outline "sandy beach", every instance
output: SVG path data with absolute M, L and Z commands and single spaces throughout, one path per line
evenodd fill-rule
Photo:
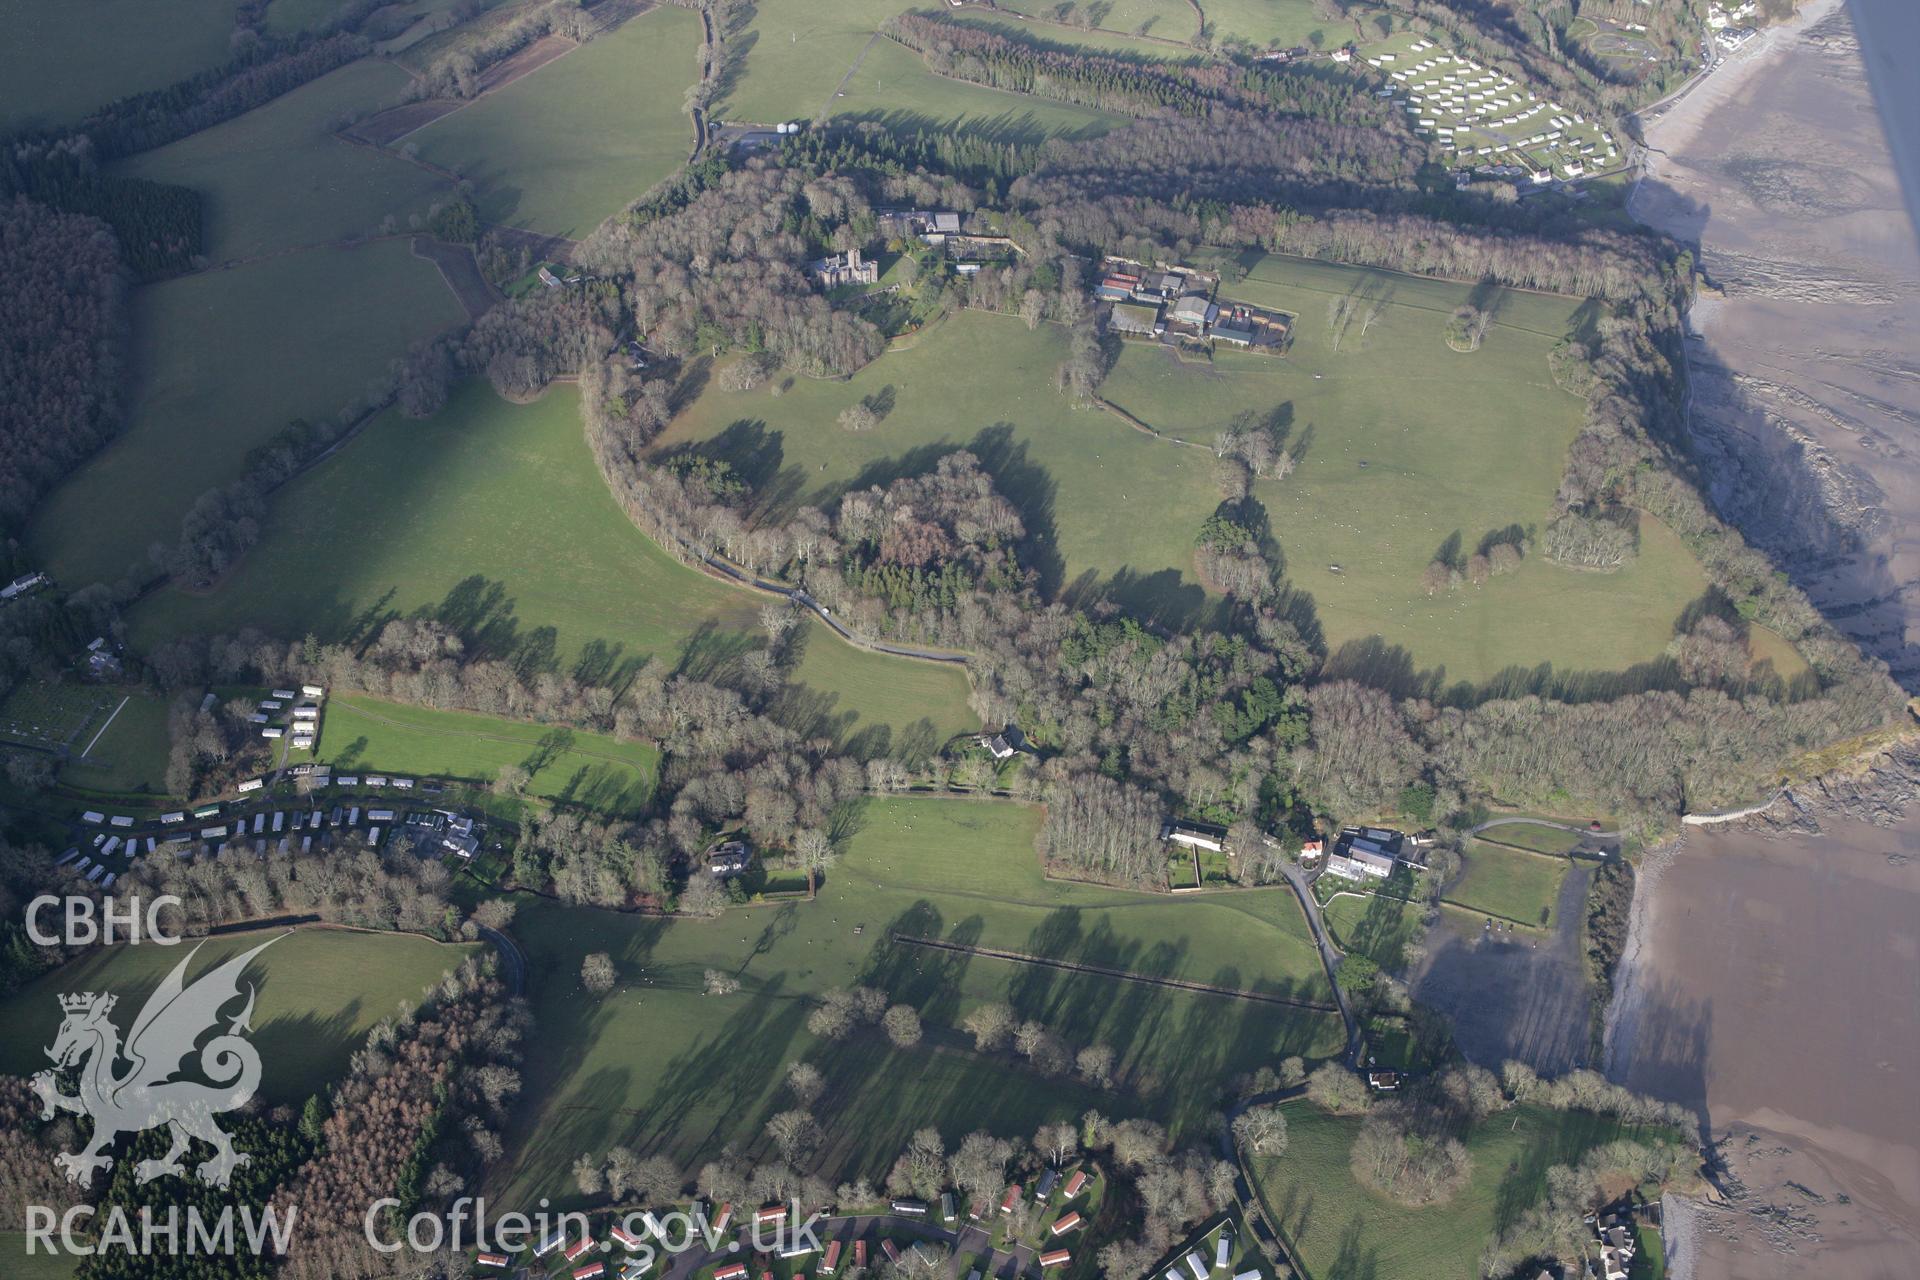
M 1920 243 L 1909 207 L 1920 201 L 1920 75 L 1920 9 L 1905 0 L 1813 0 L 1791 23 L 1764 33 L 1647 123 L 1648 164 L 1630 204 L 1636 216 L 1692 245 L 1718 297 L 1706 296 L 1691 317 L 1692 426 L 1716 506 L 1782 563 L 1829 617 L 1887 664 L 1910 689 L 1920 689 L 1920 302 Z

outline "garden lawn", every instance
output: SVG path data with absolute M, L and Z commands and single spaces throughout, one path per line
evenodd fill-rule
M 114 173 L 192 187 L 201 193 L 205 220 L 205 255 L 215 261 L 244 259 L 285 248 L 334 242 L 347 237 L 377 234 L 389 216 L 395 229 L 406 230 L 410 215 L 425 215 L 434 203 L 453 199 L 450 183 L 396 155 L 341 139 L 332 132 L 341 119 L 369 113 L 398 102 L 410 79 L 397 65 L 365 59 L 336 70 L 248 113 L 112 167 Z
M 306 927 L 287 932 L 251 963 L 244 978 L 258 990 L 250 1038 L 259 1050 L 263 1071 L 260 1095 L 267 1103 L 298 1105 L 336 1079 L 375 1022 L 396 1013 L 402 1001 L 418 1004 L 426 990 L 479 946 L 442 944 L 419 936 Z M 11 1033 L 0 1042 L 0 1070 L 25 1076 L 46 1066 L 42 1048 L 52 1043 L 61 1015 L 58 994 L 88 990 L 110 992 L 118 998 L 117 1022 L 125 1029 L 164 975 L 194 951 L 194 942 L 176 946 L 126 945 L 94 950 L 27 984 L 0 1003 L 0 1017 Z M 274 930 L 206 939 L 189 965 L 188 982 L 216 964 L 275 936 Z
M 833 506 L 844 491 L 931 469 L 940 455 L 965 447 L 977 453 L 999 489 L 1019 510 L 1027 530 L 1026 561 L 1040 568 L 1043 590 L 1072 590 L 1076 599 L 1115 597 L 1143 616 L 1171 623 L 1189 623 L 1208 606 L 1192 567 L 1193 539 L 1218 502 L 1209 454 L 1155 440 L 1101 410 L 1077 409 L 1053 387 L 1053 373 L 1065 354 L 1065 330 L 1048 324 L 1030 333 L 1017 318 L 963 311 L 923 332 L 913 347 L 884 354 L 845 382 L 799 379 L 778 398 L 767 388 L 732 394 L 714 384 L 668 429 L 655 452 L 691 445 L 729 460 L 755 482 L 765 513 L 781 518 L 800 504 Z M 856 435 L 836 425 L 842 409 L 891 387 L 897 406 L 874 430 Z
M 918 127 L 986 132 L 1009 139 L 1036 141 L 1052 135 L 1091 136 L 1114 126 L 1120 118 L 1102 112 L 957 81 L 934 74 L 917 54 L 875 33 L 885 18 L 919 7 L 907 0 L 759 0 L 747 29 L 734 43 L 745 52 L 742 62 L 723 79 L 713 118 L 760 123 L 848 116 L 881 121 L 895 128 Z M 1049 36 L 1052 29 L 1038 27 L 1035 34 Z
M 1447 1204 L 1408 1209 L 1361 1186 L 1352 1176 L 1348 1155 L 1362 1122 L 1360 1117 L 1335 1117 L 1304 1101 L 1286 1105 L 1290 1142 L 1283 1156 L 1255 1158 L 1251 1163 L 1257 1192 L 1275 1225 L 1299 1255 L 1307 1273 L 1316 1276 L 1366 1276 L 1376 1280 L 1476 1280 L 1485 1245 L 1544 1195 L 1546 1170 L 1554 1164 L 1573 1163 L 1593 1147 L 1618 1138 L 1659 1141 L 1671 1138 L 1665 1131 L 1641 1131 L 1607 1117 L 1524 1106 L 1497 1113 L 1463 1139 L 1473 1160 L 1470 1183 Z
M 578 239 L 672 173 L 684 160 L 692 143 L 692 125 L 681 109 L 685 92 L 697 75 L 694 54 L 700 41 L 701 19 L 689 9 L 661 5 L 407 137 L 424 159 L 455 171 L 476 185 L 476 204 L 485 220 Z
M 507 767 L 523 767 L 530 775 L 528 794 L 584 805 L 606 813 L 632 813 L 643 807 L 654 789 L 660 756 L 656 747 L 552 725 L 539 725 L 465 712 L 433 710 L 356 695 L 336 695 L 327 702 L 315 758 L 341 769 L 370 770 L 490 783 Z
M 1611 672 L 1661 656 L 1680 612 L 1707 589 L 1705 575 L 1676 536 L 1652 518 L 1642 518 L 1640 556 L 1617 574 L 1582 573 L 1530 556 L 1513 574 L 1428 597 L 1421 573 L 1444 550 L 1463 563 L 1490 535 L 1514 525 L 1538 533 L 1548 521 L 1569 446 L 1581 425 L 1582 402 L 1553 385 L 1548 353 L 1583 317 L 1579 299 L 1506 291 L 1481 350 L 1463 355 L 1448 349 L 1442 333 L 1449 313 L 1469 295 L 1467 286 L 1322 263 L 1271 257 L 1254 259 L 1247 280 L 1222 285 L 1221 294 L 1297 313 L 1293 346 L 1284 358 L 1223 352 L 1211 368 L 1179 362 L 1158 348 L 1129 343 L 1101 394 L 1166 433 L 1205 443 L 1243 412 L 1278 420 L 1300 462 L 1291 477 L 1256 484 L 1292 585 L 1311 595 L 1332 656 L 1331 671 L 1386 682 L 1413 675 L 1479 683 L 1511 668 Z M 1357 315 L 1336 333 L 1331 306 L 1346 298 Z M 1380 317 L 1362 337 L 1364 316 L 1380 300 Z M 1379 639 L 1341 654 L 1343 644 Z
M 8 36 L 0 45 L 0 128 L 37 122 L 52 125 L 73 124 L 90 111 L 125 96 L 159 88 L 226 62 L 235 22 L 235 0 L 86 0 L 0 0 L 0 27 Z
M 269 439 L 295 418 L 327 419 L 366 390 L 411 343 L 465 319 L 432 263 L 412 257 L 407 241 L 386 241 L 347 250 L 316 250 L 142 287 L 133 294 L 132 386 L 128 428 L 52 494 L 36 515 L 28 541 L 50 572 L 68 586 L 118 579 L 134 566 L 142 580 L 153 572 L 147 548 L 177 542 L 182 517 L 200 495 L 244 474 L 246 452 Z
M 891 931 L 1281 989 L 1325 994 L 1304 924 L 1284 890 L 1182 899 L 1042 881 L 1032 843 L 1041 811 L 1007 802 L 895 797 L 870 801 L 841 831 L 843 852 L 813 901 L 735 908 L 715 922 L 665 921 L 523 900 L 514 931 L 528 949 L 539 1034 L 527 1060 L 529 1106 L 516 1123 L 509 1199 L 572 1198 L 568 1169 L 579 1151 L 623 1142 L 693 1162 L 732 1140 L 757 1151 L 766 1117 L 788 1105 L 778 1085 L 788 1062 L 804 1058 L 823 1070 L 828 1090 L 814 1110 L 829 1136 L 821 1170 L 832 1180 L 864 1173 L 878 1181 L 913 1129 L 936 1123 L 951 1142 L 978 1126 L 1013 1137 L 1097 1105 L 1107 1115 L 1153 1114 L 1189 1137 L 1202 1133 L 1230 1077 L 1289 1054 L 1337 1054 L 1343 1038 L 1339 1017 L 890 942 Z M 1008 1054 L 978 1055 L 956 1027 L 971 1007 L 996 1000 L 1049 1024 L 1077 1047 L 1100 1040 L 1115 1048 L 1124 1087 L 1107 1093 L 1032 1073 Z M 803 1025 L 820 991 L 864 981 L 921 1011 L 927 1036 L 913 1051 L 894 1050 L 871 1028 L 838 1042 L 819 1042 Z M 621 984 L 604 999 L 585 994 L 577 977 L 585 954 L 611 953 Z M 706 969 L 737 975 L 742 990 L 724 998 L 701 994 Z
M 1565 859 L 1507 849 L 1476 840 L 1470 842 L 1463 856 L 1463 871 L 1446 889 L 1444 900 L 1462 908 L 1544 928 L 1550 925 L 1560 885 L 1570 865 Z
M 115 691 L 105 716 L 80 737 L 60 779 L 66 784 L 100 791 L 165 793 L 165 776 L 170 751 L 169 708 L 164 699 L 137 693 L 123 695 Z M 114 708 L 126 695 L 125 705 Z M 94 733 L 104 724 L 104 732 Z
M 443 412 L 424 422 L 384 413 L 355 441 L 275 495 L 260 541 L 220 585 L 203 595 L 165 589 L 134 611 L 134 635 L 145 645 L 188 632 L 230 631 L 249 624 L 292 639 L 311 633 L 329 641 L 364 635 L 394 616 L 428 612 L 458 628 L 476 652 L 610 681 L 650 656 L 695 676 L 712 676 L 762 641 L 755 618 L 764 598 L 682 567 L 633 525 L 608 492 L 585 441 L 574 388 L 558 385 L 534 405 L 511 405 L 477 380 L 461 385 Z M 878 723 L 903 736 L 923 717 L 934 716 L 937 741 L 978 724 L 967 708 L 964 670 L 851 650 L 801 671 L 800 683 L 835 714 L 838 729 L 852 735 Z M 928 696 L 918 705 L 896 691 L 896 682 Z

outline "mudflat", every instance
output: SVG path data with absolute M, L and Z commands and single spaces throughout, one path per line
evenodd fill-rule
M 1652 856 L 1643 875 L 1608 1035 L 1609 1075 L 1630 1087 L 1697 1108 L 1724 1164 L 1717 1197 L 1670 1206 L 1678 1274 L 1706 1280 L 1767 1280 L 1818 1274 L 1843 1280 L 1920 1275 L 1920 914 L 1920 815 L 1890 829 L 1848 819 L 1823 820 L 1823 833 L 1690 832 L 1681 846 Z
M 1694 246 L 1711 287 L 1691 314 L 1692 429 L 1712 498 L 1721 511 L 1786 566 L 1817 606 L 1913 689 L 1920 688 L 1920 250 L 1911 210 L 1920 181 L 1920 76 L 1920 11 L 1907 0 L 1812 0 L 1791 23 L 1762 34 L 1675 102 L 1647 116 L 1648 165 L 1630 204 L 1637 217 Z

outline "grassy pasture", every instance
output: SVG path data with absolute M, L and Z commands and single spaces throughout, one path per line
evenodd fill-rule
M 25 1232 L 0 1232 L 0 1260 L 4 1260 L 5 1273 L 14 1280 L 73 1280 L 81 1260 L 76 1256 L 55 1253 L 50 1255 L 44 1248 L 38 1248 L 32 1255 L 27 1254 L 28 1238 Z
M 1323 916 L 1335 942 L 1343 951 L 1368 956 L 1386 972 L 1397 973 L 1405 969 L 1408 958 L 1408 948 L 1420 941 L 1425 931 L 1421 905 L 1379 893 L 1363 895 L 1346 893 L 1334 898 L 1323 907 Z
M 1549 826 L 1526 823 L 1509 823 L 1489 829 L 1485 834 L 1487 839 L 1500 843 L 1516 845 L 1542 853 L 1564 854 L 1580 848 L 1583 842 L 1580 834 Z
M 476 205 L 488 221 L 579 238 L 674 171 L 691 147 L 692 126 L 680 108 L 685 91 L 697 75 L 693 54 L 700 41 L 700 19 L 690 10 L 662 5 L 409 136 L 424 159 L 456 171 L 476 185 Z
M 659 449 L 693 445 L 729 459 L 761 483 L 770 510 L 783 511 L 797 504 L 833 503 L 848 487 L 863 487 L 930 468 L 940 454 L 964 447 L 979 453 L 1001 490 L 1020 509 L 1047 588 L 1115 596 L 1145 614 L 1175 620 L 1195 617 L 1207 604 L 1192 571 L 1192 539 L 1218 500 L 1211 483 L 1212 457 L 1152 439 L 1099 410 L 1075 410 L 1051 383 L 1065 349 L 1064 331 L 1049 325 L 1031 333 L 1016 319 L 967 311 L 924 333 L 913 347 L 888 353 L 843 383 L 802 379 L 777 399 L 766 389 L 731 394 L 713 385 L 670 428 Z M 898 405 L 874 431 L 850 434 L 835 423 L 843 408 L 891 386 Z M 1140 519 L 1143 501 L 1157 516 Z
M 412 257 L 407 241 L 386 241 L 350 250 L 318 250 L 142 287 L 133 296 L 133 384 L 128 428 L 51 495 L 36 516 L 28 541 L 53 573 L 67 584 L 115 580 L 135 564 L 145 577 L 149 545 L 178 539 L 181 517 L 201 493 L 242 475 L 245 454 L 297 417 L 326 418 L 371 381 L 410 343 L 460 321 L 462 313 L 431 263 Z
M 1570 864 L 1566 860 L 1512 850 L 1473 840 L 1463 855 L 1463 869 L 1458 878 L 1446 888 L 1445 901 L 1470 911 L 1483 912 L 1543 928 L 1550 926 L 1560 886 Z
M 396 1012 L 401 1000 L 418 1003 L 424 991 L 478 946 L 446 945 L 412 935 L 364 933 L 308 927 L 288 932 L 252 962 L 245 977 L 260 993 L 251 1023 L 264 1070 L 260 1095 L 269 1104 L 299 1104 L 338 1076 L 375 1022 Z M 13 1033 L 0 1042 L 0 1070 L 26 1076 L 46 1065 L 41 1049 L 51 1044 L 61 1017 L 57 994 L 80 991 L 111 991 L 120 1001 L 115 1021 L 124 1029 L 157 984 L 195 948 L 189 942 L 177 947 L 125 945 L 95 950 L 33 981 L 0 1003 L 0 1017 Z M 223 961 L 274 936 L 274 930 L 206 939 L 189 965 L 188 982 Z
M 734 41 L 742 53 L 738 64 L 726 72 L 713 113 L 715 119 L 764 123 L 845 116 L 880 120 L 897 127 L 912 125 L 973 130 L 1032 140 L 1056 134 L 1082 135 L 1106 131 L 1118 118 L 1100 112 L 986 88 L 934 75 L 916 54 L 875 34 L 884 19 L 917 6 L 904 0 L 758 0 L 751 23 Z
M 1352 37 L 1351 26 L 1316 17 L 1311 0 L 1201 0 L 1207 26 L 1215 39 L 1238 38 L 1260 47 L 1314 45 L 1313 36 L 1319 33 L 1318 47 L 1332 49 Z M 1198 18 L 1189 0 L 1072 0 L 999 0 L 998 8 L 1075 25 L 1088 22 L 1099 31 L 1142 35 L 1186 43 L 1197 34 Z M 1080 39 L 1064 31 L 1060 38 Z
M 829 1090 L 815 1110 L 830 1138 L 823 1162 L 830 1176 L 881 1174 L 913 1128 L 938 1123 L 952 1140 L 980 1124 L 1011 1135 L 1098 1104 L 1108 1115 L 1147 1113 L 1189 1130 L 1204 1124 L 1227 1077 L 1280 1055 L 1337 1053 L 1342 1035 L 1337 1017 L 890 943 L 888 931 L 1213 978 L 1231 968 L 1240 984 L 1319 988 L 1318 968 L 1297 911 L 1280 891 L 1195 901 L 1042 881 L 1032 845 L 1040 811 L 1007 803 L 895 797 L 867 803 L 814 902 L 735 910 L 715 922 L 668 922 L 524 902 L 515 932 L 528 946 L 540 1027 L 528 1061 L 528 1097 L 542 1100 L 518 1123 L 511 1199 L 573 1195 L 567 1169 L 578 1151 L 621 1141 L 689 1160 L 730 1140 L 755 1145 L 767 1116 L 785 1106 L 778 1084 L 786 1062 L 805 1057 L 823 1070 Z M 1040 1078 L 1002 1056 L 981 1057 L 954 1027 L 975 1004 L 999 1000 L 1048 1023 L 1077 1045 L 1103 1040 L 1115 1048 L 1127 1088 L 1101 1096 L 1069 1080 Z M 803 1028 L 813 997 L 830 986 L 870 982 L 922 1011 L 928 1034 L 919 1049 L 895 1052 L 874 1031 L 823 1044 Z M 605 999 L 584 994 L 577 977 L 583 955 L 603 949 L 613 955 L 622 984 Z M 707 967 L 738 974 L 743 990 L 730 998 L 700 994 Z
M 118 706 L 122 694 L 115 691 L 105 714 L 82 734 L 60 780 L 68 784 L 101 791 L 122 792 L 146 791 L 163 795 L 170 744 L 167 703 L 161 699 L 137 693 L 128 696 L 124 706 Z
M 1226 352 L 1210 368 L 1181 363 L 1157 348 L 1127 344 L 1101 394 L 1169 434 L 1205 442 L 1242 412 L 1276 417 L 1300 463 L 1290 478 L 1257 485 L 1293 585 L 1312 595 L 1330 650 L 1375 635 L 1414 668 L 1478 683 L 1509 667 L 1551 662 L 1559 670 L 1614 670 L 1661 654 L 1680 612 L 1706 589 L 1705 576 L 1676 537 L 1652 519 L 1642 520 L 1641 556 L 1618 574 L 1584 574 L 1531 557 L 1512 575 L 1429 598 L 1419 581 L 1424 567 L 1447 546 L 1464 562 L 1485 536 L 1511 525 L 1543 527 L 1581 414 L 1580 401 L 1554 387 L 1546 362 L 1553 343 L 1583 319 L 1582 303 L 1572 298 L 1507 291 L 1495 304 L 1497 320 L 1478 352 L 1448 350 L 1443 334 L 1446 317 L 1470 295 L 1467 286 L 1296 259 L 1254 260 L 1248 279 L 1222 287 L 1223 294 L 1296 312 L 1294 345 L 1283 359 Z M 1361 334 L 1376 301 L 1379 319 Z M 1348 309 L 1342 324 L 1334 323 L 1335 305 Z
M 338 69 L 248 113 L 114 166 L 117 173 L 192 187 L 201 192 L 206 221 L 206 255 L 216 261 L 243 259 L 285 248 L 334 242 L 350 236 L 375 234 L 390 214 L 398 229 L 407 229 L 409 214 L 425 214 L 435 201 L 451 199 L 451 186 L 433 174 L 392 155 L 336 137 L 332 131 L 339 121 L 398 103 L 410 79 L 397 65 L 364 59 Z
M 9 37 L 0 43 L 0 127 L 35 122 L 56 125 L 76 122 L 90 111 L 124 96 L 160 88 L 226 62 L 230 55 L 228 41 L 235 28 L 235 0 L 87 0 L 0 0 L 0 27 Z
M 657 778 L 660 754 L 656 747 L 551 725 L 540 725 L 465 712 L 435 710 L 355 695 L 337 695 L 328 701 L 315 757 L 340 769 L 378 770 L 489 783 L 507 766 L 521 766 L 530 773 L 529 795 L 581 804 L 609 813 L 631 813 L 646 804 Z
M 1290 1142 L 1285 1155 L 1252 1160 L 1256 1188 L 1277 1228 L 1297 1250 L 1308 1273 L 1319 1276 L 1367 1276 L 1377 1280 L 1471 1280 L 1479 1275 L 1478 1261 L 1488 1241 L 1544 1195 L 1546 1170 L 1554 1164 L 1577 1162 L 1586 1151 L 1618 1138 L 1652 1142 L 1670 1140 L 1665 1131 L 1637 1129 L 1607 1117 L 1524 1106 L 1500 1112 L 1461 1138 L 1473 1159 L 1470 1183 L 1447 1204 L 1410 1210 L 1359 1185 L 1350 1171 L 1349 1152 L 1362 1123 L 1359 1117 L 1333 1116 L 1305 1102 L 1286 1106 Z
M 610 496 L 585 444 L 573 389 L 559 386 L 533 405 L 512 406 L 478 381 L 462 386 L 442 414 L 420 423 L 390 412 L 369 425 L 363 436 L 277 494 L 259 542 L 223 584 L 203 595 L 164 590 L 134 612 L 133 626 L 142 644 L 187 631 L 217 631 L 255 624 L 279 635 L 342 638 L 396 615 L 427 611 L 458 625 L 482 651 L 605 678 L 651 655 L 695 675 L 710 675 L 761 642 L 755 618 L 762 599 L 683 567 L 634 527 Z M 824 635 L 808 643 L 794 694 L 848 736 L 882 725 L 888 737 L 942 740 L 978 723 L 968 710 L 964 671 L 851 650 L 831 656 Z

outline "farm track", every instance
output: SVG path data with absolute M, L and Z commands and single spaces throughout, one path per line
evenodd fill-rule
M 889 933 L 890 940 L 909 946 L 984 957 L 1077 973 L 1100 976 L 1166 988 L 1192 991 L 1249 1001 L 1327 1013 L 1339 1013 L 1341 1009 L 1333 1003 L 1313 1001 L 1183 979 L 1144 974 L 1108 966 L 1056 959 L 1020 952 Z

